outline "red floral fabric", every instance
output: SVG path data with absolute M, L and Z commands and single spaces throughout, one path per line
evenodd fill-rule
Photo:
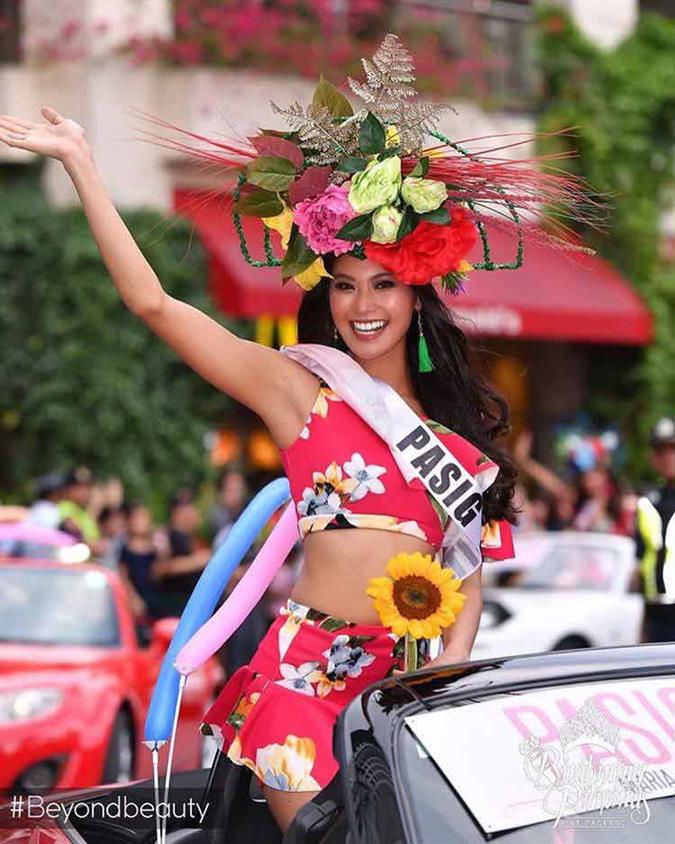
M 333 727 L 341 710 L 368 686 L 390 674 L 394 667 L 401 667 L 399 639 L 388 627 L 377 625 L 359 625 L 327 615 L 289 600 L 273 623 L 250 663 L 236 671 L 204 718 L 204 732 L 222 735 L 228 758 L 236 764 L 247 766 L 264 784 L 283 791 L 318 791 L 325 787 L 336 774 L 338 767 L 332 752 Z

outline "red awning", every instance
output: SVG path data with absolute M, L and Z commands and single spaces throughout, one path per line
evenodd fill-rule
M 607 262 L 596 256 L 559 251 L 536 243 L 527 245 L 524 266 L 516 271 L 474 271 L 470 275 L 466 293 L 448 299 L 452 311 L 462 316 L 465 330 L 483 335 L 530 339 L 642 345 L 652 340 L 652 316 L 629 283 Z M 175 206 L 178 213 L 192 220 L 209 253 L 211 293 L 219 308 L 228 315 L 254 317 L 264 314 L 275 316 L 294 315 L 297 311 L 302 291 L 292 282 L 282 286 L 278 268 L 253 268 L 241 256 L 238 237 L 227 208 L 219 201 L 202 202 L 200 194 L 179 189 L 175 195 Z M 490 233 L 493 260 L 513 261 L 516 246 L 511 236 L 497 230 Z M 242 218 L 252 256 L 259 259 L 263 256 L 260 221 Z M 278 252 L 278 238 L 272 235 Z M 477 249 L 474 259 L 481 260 Z
M 214 302 L 225 315 L 254 318 L 265 314 L 277 317 L 297 314 L 302 292 L 293 281 L 282 286 L 280 268 L 259 268 L 251 266 L 245 261 L 240 249 L 239 238 L 232 220 L 229 200 L 219 197 L 206 200 L 202 193 L 186 190 L 176 190 L 174 196 L 176 212 L 192 221 L 207 250 L 209 262 L 209 286 Z M 264 259 L 262 225 L 258 219 L 241 217 L 251 257 L 258 260 Z M 272 237 L 276 255 L 280 254 L 279 237 L 274 233 Z

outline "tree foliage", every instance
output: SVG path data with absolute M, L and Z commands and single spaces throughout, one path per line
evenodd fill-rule
M 0 208 L 0 287 L 3 301 L 0 316 L 2 363 L 0 370 L 0 490 L 4 498 L 26 495 L 29 481 L 44 472 L 83 463 L 101 476 L 121 476 L 130 494 L 158 504 L 179 485 L 203 478 L 207 467 L 203 435 L 223 418 L 231 401 L 199 378 L 122 303 L 104 267 L 81 210 L 56 210 L 48 207 L 37 189 L 14 187 L 3 192 Z M 135 211 L 122 215 L 167 292 L 215 316 L 205 291 L 207 274 L 202 250 L 189 225 L 180 220 L 173 226 L 155 212 Z
M 673 209 L 675 152 L 675 21 L 656 15 L 643 15 L 632 35 L 612 51 L 604 51 L 587 41 L 563 10 L 548 8 L 541 10 L 539 24 L 539 49 L 543 80 L 542 110 L 539 128 L 542 132 L 575 126 L 575 137 L 546 140 L 542 151 L 572 147 L 578 154 L 566 166 L 587 178 L 595 190 L 610 196 L 611 215 L 607 232 L 585 231 L 583 237 L 630 279 L 654 315 L 655 342 L 646 349 L 634 372 L 616 372 L 613 411 L 632 445 L 631 462 L 634 472 L 644 468 L 647 430 L 657 417 L 672 411 L 675 404 L 675 269 L 661 252 L 663 212 Z M 635 384 L 636 390 L 626 390 L 626 386 Z

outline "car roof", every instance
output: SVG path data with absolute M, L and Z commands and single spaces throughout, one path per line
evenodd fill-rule
M 424 705 L 440 698 L 459 699 L 482 693 L 491 694 L 506 692 L 512 688 L 540 688 L 573 683 L 644 676 L 675 674 L 675 642 L 617 647 L 594 648 L 520 655 L 471 662 L 449 667 L 417 672 L 396 678 L 395 683 L 404 688 L 416 699 Z

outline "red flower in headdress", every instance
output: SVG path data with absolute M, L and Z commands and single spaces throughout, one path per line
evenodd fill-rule
M 464 206 L 454 205 L 450 210 L 451 223 L 444 225 L 424 221 L 420 222 L 414 230 L 398 242 L 387 244 L 381 244 L 370 241 L 365 242 L 364 249 L 366 257 L 393 273 L 402 282 L 409 285 L 418 285 L 428 283 L 434 278 L 459 269 L 460 265 L 476 243 L 477 237 L 476 225 L 471 214 Z

